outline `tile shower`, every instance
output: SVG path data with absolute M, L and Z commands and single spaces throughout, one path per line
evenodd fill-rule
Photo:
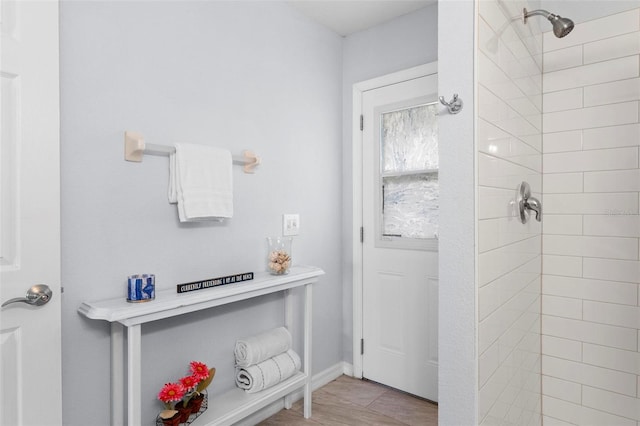
M 543 223 L 542 331 L 542 374 L 543 412 L 545 424 L 595 424 L 636 425 L 640 418 L 640 354 L 639 349 L 640 308 L 638 303 L 640 222 L 639 211 L 640 171 L 638 167 L 640 79 L 640 8 L 578 24 L 570 36 L 559 40 L 544 34 L 543 115 L 543 178 L 545 217 Z
M 544 22 L 522 25 L 522 21 L 507 24 L 510 18 L 520 14 L 525 2 L 479 1 L 477 66 L 478 78 L 477 146 L 478 150 L 478 297 L 479 419 L 481 424 L 610 425 L 637 425 L 640 420 L 640 321 L 639 202 L 640 180 L 639 158 L 640 128 L 640 7 L 581 23 L 565 39 L 554 38 Z M 542 196 L 543 223 L 519 224 L 508 207 L 519 182 L 528 180 L 536 197 Z
M 477 138 L 478 158 L 478 287 L 479 424 L 484 425 L 502 424 L 535 425 L 541 422 L 540 362 L 541 224 L 533 219 L 523 226 L 516 218 L 511 201 L 515 198 L 515 190 L 522 181 L 528 181 L 535 197 L 539 199 L 542 186 L 542 79 L 542 35 L 536 27 L 510 24 L 510 17 L 520 14 L 525 3 L 518 2 L 479 1 L 477 66 L 478 96 Z

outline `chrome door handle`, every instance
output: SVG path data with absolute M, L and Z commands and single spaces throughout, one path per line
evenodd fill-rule
M 520 185 L 517 200 L 518 205 L 519 209 L 519 213 L 520 219 L 523 224 L 527 223 L 529 216 L 527 211 L 531 211 L 535 212 L 535 217 L 538 222 L 542 221 L 541 220 L 542 212 L 542 207 L 540 201 L 535 198 L 531 196 L 531 192 L 529 184 L 526 182 L 522 182 Z
M 50 300 L 52 296 L 52 292 L 50 288 L 46 285 L 42 284 L 38 284 L 31 287 L 27 292 L 26 297 L 15 298 L 5 301 L 0 307 L 4 307 L 10 304 L 19 302 L 26 303 L 30 305 L 39 306 L 46 304 Z

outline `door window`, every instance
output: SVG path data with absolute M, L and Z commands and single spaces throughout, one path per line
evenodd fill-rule
M 379 237 L 380 245 L 385 246 L 393 245 L 399 248 L 429 248 L 438 244 L 434 241 L 438 233 L 439 211 L 439 188 L 438 177 L 439 159 L 438 152 L 437 103 L 427 103 L 379 113 L 380 130 L 380 172 L 380 219 Z

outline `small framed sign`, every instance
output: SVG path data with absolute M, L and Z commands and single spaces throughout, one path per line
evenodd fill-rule
M 254 276 L 254 272 L 248 272 L 246 273 L 236 274 L 232 275 L 188 283 L 180 284 L 177 285 L 177 292 L 178 294 L 210 288 L 228 284 L 238 283 L 245 281 L 253 280 Z

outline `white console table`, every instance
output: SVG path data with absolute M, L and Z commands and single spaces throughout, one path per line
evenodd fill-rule
M 124 423 L 124 394 L 127 399 L 127 425 L 132 426 L 141 425 L 141 324 L 231 303 L 281 291 L 285 291 L 285 326 L 293 328 L 293 299 L 289 289 L 304 286 L 304 370 L 282 383 L 258 393 L 250 394 L 236 388 L 224 394 L 213 396 L 209 408 L 196 420 L 199 425 L 230 425 L 285 396 L 285 408 L 291 408 L 290 394 L 299 388 L 304 388 L 304 418 L 311 417 L 311 350 L 312 286 L 325 271 L 309 266 L 294 266 L 287 275 L 277 276 L 257 272 L 253 280 L 220 286 L 209 289 L 180 294 L 173 290 L 157 291 L 155 300 L 145 303 L 129 303 L 123 298 L 82 303 L 77 311 L 91 319 L 111 321 L 111 424 L 115 426 Z M 125 384 L 123 356 L 126 341 L 127 353 L 127 375 Z

